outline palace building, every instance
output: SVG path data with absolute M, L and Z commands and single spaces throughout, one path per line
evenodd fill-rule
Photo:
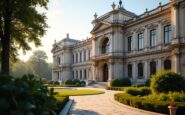
M 99 17 L 95 13 L 94 18 L 95 18 L 92 22 L 93 27 L 91 33 L 92 37 L 81 41 L 70 38 L 68 33 L 65 38 L 60 41 L 54 43 L 52 51 L 53 55 L 53 59 L 52 80 L 62 82 L 69 79 L 76 79 L 88 81 L 106 82 L 110 81 L 114 79 L 126 77 L 130 78 L 133 83 L 139 82 L 142 83 L 149 79 L 150 79 L 151 75 L 161 70 L 167 70 L 171 69 L 176 72 L 183 74 L 185 74 L 185 0 L 172 0 L 168 3 L 163 5 L 161 3 L 154 9 L 149 11 L 148 8 L 142 15 L 137 15 L 125 9 L 122 4 L 122 1 L 120 0 L 119 5 L 112 4 L 112 11 L 109 12 Z

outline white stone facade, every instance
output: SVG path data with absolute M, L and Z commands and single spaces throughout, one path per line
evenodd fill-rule
M 148 79 L 150 79 L 151 75 L 158 71 L 166 69 L 171 69 L 176 72 L 183 74 L 185 74 L 185 0 L 171 0 L 170 2 L 164 5 L 159 4 L 158 7 L 150 11 L 146 10 L 143 14 L 137 15 L 123 8 L 121 2 L 118 6 L 118 8 L 114 8 L 113 4 L 113 10 L 99 17 L 95 14 L 95 18 L 92 22 L 93 26 L 91 33 L 92 37 L 82 41 L 77 40 L 69 38 L 69 35 L 64 39 L 58 42 L 54 43 L 52 51 L 53 55 L 53 74 L 52 79 L 56 81 L 64 82 L 65 80 L 72 79 L 77 79 L 89 81 L 102 81 L 106 82 L 116 78 L 129 77 L 133 83 L 138 82 L 144 82 Z

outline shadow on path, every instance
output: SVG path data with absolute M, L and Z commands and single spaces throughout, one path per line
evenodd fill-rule
M 73 107 L 72 105 L 71 110 L 69 113 L 69 115 L 100 115 L 100 114 L 94 111 L 88 110 L 78 109 L 74 109 L 74 107 L 76 104 L 75 100 L 73 103 Z

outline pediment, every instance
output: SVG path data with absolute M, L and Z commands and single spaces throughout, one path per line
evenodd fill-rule
M 52 50 L 50 51 L 52 52 L 56 52 L 62 49 L 58 44 L 55 44 Z
M 95 25 L 91 32 L 91 33 L 102 30 L 110 26 L 109 24 L 104 24 L 104 22 L 103 22 L 99 22 L 99 23 Z M 109 23 L 107 22 L 105 22 L 105 23 Z

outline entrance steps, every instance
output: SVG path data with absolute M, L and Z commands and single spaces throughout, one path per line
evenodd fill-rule
M 89 83 L 88 86 L 89 87 L 97 88 L 101 88 L 106 89 L 108 84 L 108 82 L 101 82 L 93 81 Z

